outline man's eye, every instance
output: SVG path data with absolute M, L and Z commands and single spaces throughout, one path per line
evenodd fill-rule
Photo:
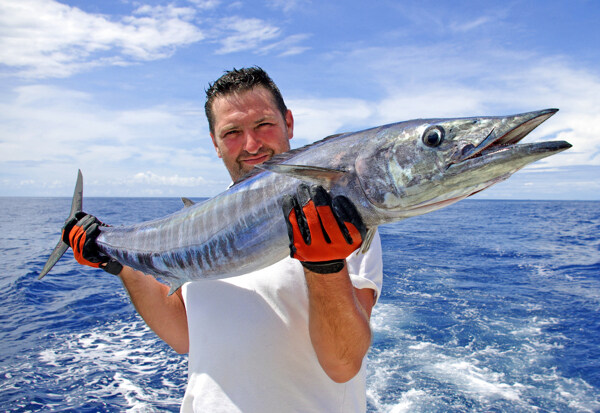
M 236 130 L 229 130 L 231 131 L 227 131 L 223 136 L 223 138 L 232 137 L 234 137 L 239 132 Z

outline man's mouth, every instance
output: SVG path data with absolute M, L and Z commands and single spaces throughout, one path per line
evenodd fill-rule
M 259 153 L 261 154 L 254 155 L 240 159 L 240 162 L 246 164 L 251 165 L 255 165 L 260 164 L 268 160 L 272 157 L 272 153 Z

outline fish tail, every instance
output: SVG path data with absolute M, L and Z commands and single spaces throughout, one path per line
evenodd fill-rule
M 50 271 L 66 251 L 69 247 L 62 239 L 62 233 L 61 237 L 44 266 L 38 278 L 41 279 Z M 78 174 L 71 206 L 71 210 L 66 222 L 72 219 L 77 213 L 82 211 L 82 203 L 83 181 L 81 170 L 78 170 Z

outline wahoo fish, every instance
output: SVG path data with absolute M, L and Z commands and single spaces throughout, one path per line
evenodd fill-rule
M 202 203 L 192 204 L 166 217 L 133 225 L 116 227 L 101 227 L 97 242 L 100 251 L 126 265 L 162 280 L 170 285 L 172 294 L 185 282 L 206 279 L 217 279 L 245 274 L 271 265 L 289 255 L 289 241 L 281 204 L 283 194 L 294 195 L 299 183 L 320 184 L 330 191 L 332 197 L 343 195 L 353 202 L 369 230 L 360 251 L 366 251 L 378 226 L 434 211 L 468 197 L 504 180 L 528 164 L 570 148 L 570 144 L 564 141 L 518 144 L 528 133 L 556 113 L 556 108 L 515 115 L 442 119 L 418 119 L 381 126 L 361 131 L 334 135 L 312 144 L 276 156 L 257 167 L 222 193 Z M 49 272 L 68 247 L 61 239 L 40 274 L 40 278 Z M 69 219 L 82 209 L 82 178 L 79 172 Z

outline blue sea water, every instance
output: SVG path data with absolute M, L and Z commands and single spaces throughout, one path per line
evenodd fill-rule
M 384 257 L 384 290 L 372 318 L 374 341 L 368 357 L 368 412 L 600 412 L 600 202 L 508 201 L 466 200 L 448 208 L 381 228 Z M 154 336 L 135 312 L 117 277 L 77 265 L 69 252 L 46 278 L 38 282 L 37 276 L 57 240 L 62 221 L 70 207 L 69 198 L 0 198 L 0 411 L 177 411 L 185 388 L 187 361 Z M 85 210 L 112 224 L 128 224 L 164 215 L 182 207 L 178 199 L 86 198 Z

